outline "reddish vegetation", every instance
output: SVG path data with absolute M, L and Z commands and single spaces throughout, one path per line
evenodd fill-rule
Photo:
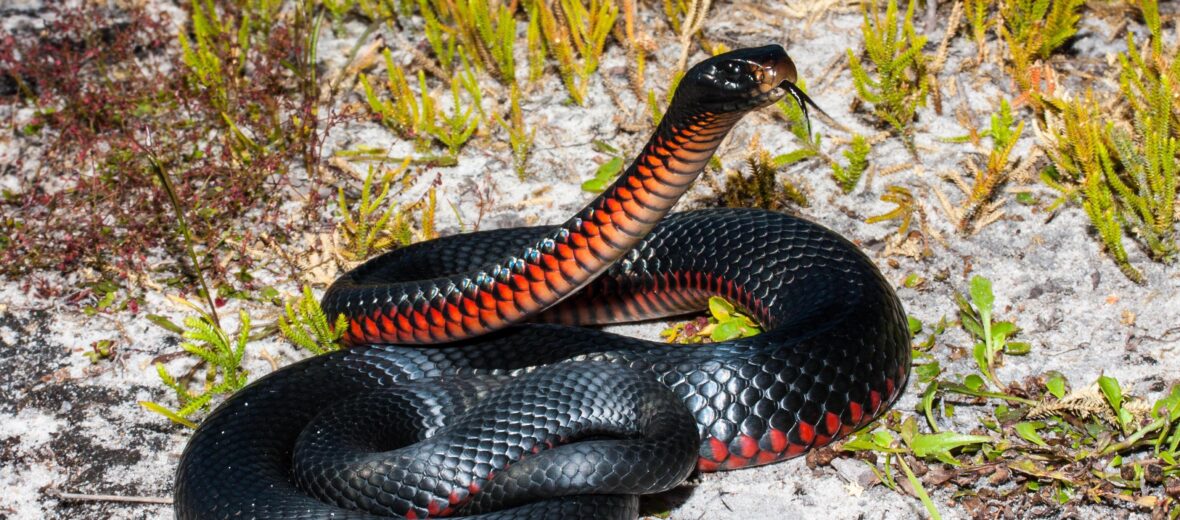
M 147 269 L 145 254 L 154 248 L 180 252 L 181 243 L 175 215 L 145 147 L 155 154 L 174 184 L 202 256 L 202 272 L 227 282 L 216 256 L 228 254 L 226 243 L 249 243 L 248 232 L 283 235 L 287 224 L 275 217 L 278 199 L 267 194 L 287 184 L 290 165 L 317 163 L 319 139 L 313 113 L 315 90 L 300 74 L 306 21 L 276 21 L 245 54 L 223 57 L 225 112 L 214 107 L 213 92 L 191 80 L 171 24 L 139 10 L 111 10 L 87 3 L 82 7 L 49 9 L 45 28 L 12 34 L 0 30 L 0 104 L 34 110 L 32 117 L 15 117 L 9 121 L 21 158 L 2 173 L 23 179 L 15 193 L 4 192 L 0 206 L 0 273 L 13 276 L 44 268 L 69 273 L 88 266 L 116 283 Z M 258 145 L 246 147 L 233 139 L 227 118 Z M 313 186 L 308 212 L 318 211 Z M 222 20 L 236 20 L 241 14 L 228 11 Z M 297 129 L 292 114 L 305 122 Z

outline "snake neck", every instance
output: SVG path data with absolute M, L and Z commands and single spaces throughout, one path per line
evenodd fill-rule
M 519 254 L 508 257 L 477 272 L 421 282 L 375 286 L 368 292 L 347 293 L 364 284 L 357 280 L 334 284 L 323 297 L 327 313 L 343 312 L 350 321 L 344 340 L 347 344 L 380 343 L 422 344 L 454 341 L 485 334 L 519 322 L 577 292 L 637 244 L 663 218 L 698 177 L 725 136 L 746 112 L 742 111 L 720 113 L 686 110 L 674 104 L 635 160 L 614 183 L 579 212 Z M 363 298 L 386 301 L 377 313 L 365 313 L 351 301 Z

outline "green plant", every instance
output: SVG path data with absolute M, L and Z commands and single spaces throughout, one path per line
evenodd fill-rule
M 915 199 L 911 191 L 903 186 L 892 185 L 885 188 L 885 192 L 880 196 L 880 200 L 894 204 L 895 208 L 885 213 L 869 217 L 865 222 L 870 224 L 892 220 L 898 220 L 897 237 L 904 237 L 908 234 L 916 209 Z
M 965 0 L 965 10 L 967 14 L 967 18 L 971 27 L 971 35 L 977 47 L 977 61 L 981 64 L 986 55 L 986 48 L 985 43 L 987 32 L 991 23 L 989 15 L 991 8 L 995 6 L 1000 0 Z
M 970 279 L 970 301 L 962 294 L 956 293 L 955 300 L 959 308 L 960 325 L 975 341 L 972 352 L 980 372 L 999 388 L 1004 386 L 994 375 L 1000 353 L 1011 355 L 1023 355 L 1029 352 L 1030 344 L 1009 340 L 1021 331 L 1012 321 L 994 321 L 994 297 L 990 280 L 977 275 Z
M 1000 187 L 1005 183 L 1009 175 L 1009 157 L 1024 129 L 1024 121 L 1016 123 L 1011 112 L 1011 108 L 1006 100 L 1001 99 L 999 111 L 991 116 L 989 128 L 980 134 L 980 137 L 990 137 L 992 141 L 985 167 L 981 169 L 971 159 L 967 161 L 968 167 L 972 172 L 972 183 L 966 192 L 967 198 L 964 208 L 956 224 L 960 231 L 966 232 L 986 217 L 994 214 L 995 210 L 992 204 Z
M 1053 162 L 1053 167 L 1042 172 L 1042 180 L 1062 194 L 1050 207 L 1055 208 L 1066 202 L 1079 199 L 1104 246 L 1127 277 L 1137 282 L 1143 282 L 1143 275 L 1130 264 L 1122 239 L 1125 234 L 1138 239 L 1152 258 L 1169 263 L 1176 257 L 1175 220 L 1178 170 L 1180 166 L 1180 82 L 1180 62 L 1175 55 L 1168 57 L 1163 52 L 1162 37 L 1156 4 L 1149 0 L 1141 4 L 1153 38 L 1141 52 L 1129 36 L 1127 52 L 1120 55 L 1120 87 L 1129 115 L 1130 123 L 1110 121 L 1104 116 L 1107 112 L 1089 91 L 1083 99 L 1049 99 L 1052 110 L 1045 113 L 1045 129 L 1037 129 L 1041 144 Z
M 524 121 L 520 103 L 520 89 L 513 84 L 510 88 L 510 103 L 509 120 L 505 121 L 502 116 L 497 115 L 497 121 L 504 130 L 508 133 L 510 146 L 513 153 L 513 165 L 518 177 L 523 180 L 527 177 L 527 162 L 535 142 L 536 127 L 529 128 Z
M 605 190 L 624 169 L 626 158 L 619 149 L 601 140 L 596 140 L 591 143 L 595 150 L 608 155 L 608 159 L 597 168 L 593 177 L 582 183 L 581 188 L 586 192 L 599 193 Z
M 689 344 L 728 341 L 736 338 L 753 336 L 762 332 L 760 327 L 748 316 L 739 311 L 728 301 L 720 297 L 713 296 L 708 299 L 709 315 L 691 321 L 678 323 L 660 332 L 662 338 L 671 343 Z
M 891 127 L 903 140 L 910 152 L 916 156 L 912 125 L 918 108 L 925 105 L 929 89 L 926 68 L 926 57 L 921 50 L 928 39 L 916 33 L 913 23 L 914 0 L 910 0 L 899 24 L 897 0 L 887 0 L 885 15 L 883 20 L 876 0 L 862 5 L 864 20 L 862 27 L 864 50 L 875 68 L 872 78 L 857 53 L 847 50 L 854 83 L 859 99 L 873 105 L 873 114 Z
M 339 314 L 331 323 L 312 293 L 310 286 L 304 285 L 301 298 L 294 302 L 288 302 L 284 304 L 285 314 L 278 318 L 278 325 L 283 336 L 296 345 L 318 355 L 337 350 L 343 347 L 341 340 L 347 329 L 348 320 L 344 314 Z
M 1033 72 L 1034 59 L 1045 60 L 1077 33 L 1077 24 L 1081 17 L 1076 12 L 1085 0 L 1000 0 L 999 12 L 1001 22 L 997 24 L 1000 38 L 1007 43 L 1011 65 L 1011 74 L 1021 92 L 1027 95 L 1032 106 L 1039 110 L 1041 106 L 1039 82 Z
M 425 199 L 409 204 L 404 204 L 400 209 L 390 202 L 390 193 L 394 180 L 399 178 L 404 181 L 409 179 L 410 159 L 405 159 L 397 168 L 384 172 L 378 182 L 377 169 L 370 167 L 361 188 L 360 198 L 351 201 L 347 198 L 343 187 L 338 188 L 337 205 L 342 220 L 337 227 L 337 234 L 343 241 L 337 252 L 346 259 L 352 261 L 362 260 L 374 253 L 396 246 L 408 245 L 418 238 L 430 239 L 435 237 L 434 223 L 437 204 L 435 188 L 428 190 Z M 419 212 L 418 234 L 413 228 L 414 212 Z
M 831 164 L 833 177 L 844 193 L 851 193 L 868 167 L 868 155 L 871 150 L 871 146 L 866 138 L 860 134 L 854 134 L 849 144 L 849 148 L 843 154 L 848 161 L 847 167 L 841 165 L 834 160 Z
M 190 418 L 194 413 L 206 408 L 215 396 L 231 394 L 244 386 L 249 374 L 241 365 L 251 328 L 249 315 L 244 311 L 239 312 L 240 322 L 238 333 L 233 340 L 226 331 L 216 324 L 212 316 L 191 305 L 200 315 L 186 317 L 184 321 L 185 329 L 182 336 L 189 341 L 181 342 L 181 348 L 205 364 L 207 372 L 198 392 L 193 390 L 194 384 L 189 375 L 178 378 L 171 375 L 161 362 L 156 364 L 157 373 L 165 385 L 173 390 L 180 407 L 174 410 L 154 402 L 140 401 L 140 405 L 149 410 L 163 415 L 173 421 L 192 428 L 197 426 Z
M 748 177 L 740 171 L 733 171 L 728 175 L 725 188 L 720 197 L 723 204 L 729 207 L 745 207 L 754 206 L 774 210 L 781 210 L 793 204 L 802 207 L 807 207 L 809 202 L 804 192 L 788 179 L 780 185 L 777 179 L 778 171 L 793 158 L 793 154 L 785 154 L 773 157 L 761 147 L 757 138 L 750 142 L 751 153 L 747 156 L 746 164 L 749 172 Z
M 529 6 L 529 20 L 537 19 L 549 53 L 556 61 L 559 73 L 573 101 L 579 105 L 584 105 L 591 75 L 597 70 L 606 39 L 613 27 L 618 14 L 617 2 L 606 0 L 589 0 L 588 5 L 579 0 L 558 0 L 550 4 L 551 0 L 532 0 Z
M 475 62 L 481 69 L 489 72 L 506 85 L 515 84 L 515 62 L 514 53 L 516 37 L 515 3 L 505 3 L 486 0 L 417 0 L 418 11 L 423 18 L 425 36 L 444 72 L 449 73 L 455 64 L 456 48 L 465 48 L 470 51 Z

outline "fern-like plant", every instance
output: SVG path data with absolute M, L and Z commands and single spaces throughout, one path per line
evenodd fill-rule
M 1054 163 L 1054 168 L 1043 173 L 1042 180 L 1063 194 L 1053 207 L 1078 198 L 1103 244 L 1123 272 L 1132 280 L 1142 283 L 1143 277 L 1139 270 L 1130 265 L 1122 238 L 1127 235 L 1139 240 L 1150 256 L 1159 261 L 1172 262 L 1178 253 L 1175 235 L 1177 176 L 1180 169 L 1180 129 L 1180 60 L 1163 52 L 1163 38 L 1156 1 L 1144 0 L 1141 6 L 1151 34 L 1151 42 L 1142 51 L 1136 46 L 1133 37 L 1128 36 L 1128 51 L 1120 56 L 1120 89 L 1130 114 L 1128 123 L 1109 121 L 1108 112 L 1101 108 L 1089 92 L 1084 99 L 1051 101 L 1052 113 L 1046 112 L 1045 129 L 1039 132 L 1043 146 Z
M 339 314 L 334 321 L 330 321 L 311 291 L 310 286 L 304 285 L 301 298 L 296 301 L 285 303 L 285 315 L 279 317 L 278 325 L 283 336 L 296 345 L 317 355 L 333 351 L 342 348 L 341 340 L 347 329 L 348 321 L 345 315 Z
M 157 372 L 163 383 L 173 390 L 180 408 L 172 409 L 154 402 L 141 401 L 140 405 L 149 410 L 160 414 L 179 424 L 195 428 L 196 424 L 189 418 L 195 413 L 206 408 L 215 396 L 231 394 L 244 386 L 249 374 L 241 365 L 242 360 L 251 330 L 250 318 L 245 311 L 241 311 L 238 335 L 233 340 L 227 332 L 215 324 L 211 316 L 203 312 L 198 316 L 187 316 L 184 321 L 185 329 L 182 335 L 187 341 L 181 343 L 182 349 L 207 365 L 204 381 L 196 384 L 188 377 L 177 378 L 171 375 L 162 363 L 156 363 Z M 194 390 L 193 386 L 200 387 L 199 391 Z
M 901 137 L 911 153 L 916 156 L 912 124 L 915 120 L 917 109 L 925 105 L 929 89 L 926 68 L 927 57 L 921 52 L 927 38 L 916 33 L 913 23 L 914 0 L 910 0 L 899 22 L 897 0 L 888 0 L 883 19 L 876 0 L 862 6 L 864 19 L 862 26 L 865 51 L 874 68 L 872 76 L 853 49 L 847 50 L 855 88 L 860 99 L 873 105 L 873 114 L 890 127 Z
M 1038 83 L 1032 70 L 1035 60 L 1045 60 L 1077 33 L 1080 15 L 1076 13 L 1085 0 L 1000 0 L 1000 22 L 998 26 L 999 36 L 1007 43 L 1011 65 L 1011 74 L 1020 91 L 1026 95 L 1031 105 L 1039 111 L 1042 105 Z
M 1012 114 L 1010 104 L 1002 98 L 999 111 L 991 116 L 990 127 L 981 135 L 991 137 L 992 144 L 985 167 L 981 169 L 973 162 L 969 162 L 973 177 L 971 186 L 967 193 L 966 206 L 957 225 L 961 232 L 971 229 L 972 222 L 991 212 L 990 203 L 994 200 L 999 189 L 1006 181 L 1009 173 L 1009 157 L 1024 128 L 1024 121 L 1016 122 Z
M 848 161 L 848 166 L 844 166 L 835 161 L 831 163 L 833 177 L 844 193 L 851 193 L 868 167 L 868 155 L 871 150 L 871 146 L 867 139 L 862 134 L 854 134 L 848 148 L 843 154 Z
M 529 10 L 530 24 L 538 23 L 550 54 L 556 61 L 559 72 L 572 100 L 579 105 L 584 105 L 588 92 L 590 76 L 597 70 L 603 51 L 606 39 L 610 35 L 618 15 L 618 3 L 607 0 L 591 0 L 585 3 L 581 0 L 532 0 Z

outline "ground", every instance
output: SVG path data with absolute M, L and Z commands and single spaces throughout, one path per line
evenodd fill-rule
M 1146 283 L 1132 283 L 1103 252 L 1082 209 L 1075 204 L 1051 213 L 1044 209 L 1058 194 L 1034 178 L 1012 180 L 1001 196 L 1005 215 L 971 236 L 960 233 L 940 206 L 936 189 L 957 205 L 963 196 L 942 174 L 952 172 L 967 176 L 964 161 L 978 150 L 943 139 L 967 133 L 954 116 L 956 107 L 967 104 L 980 116 L 994 112 L 998 98 L 1015 99 L 1011 81 L 998 65 L 967 66 L 977 50 L 969 38 L 952 39 L 942 81 L 942 114 L 929 107 L 918 110 L 916 162 L 897 138 L 887 137 L 872 148 L 870 171 L 850 195 L 842 194 L 823 163 L 808 160 L 786 168 L 781 175 L 804 188 L 811 205 L 790 210 L 848 236 L 868 253 L 895 286 L 908 314 L 927 324 L 956 316 L 953 294 L 965 292 L 971 275 L 983 275 L 994 283 L 999 316 L 1016 321 L 1033 347 L 1027 356 L 1007 359 L 996 376 L 1010 382 L 1057 370 L 1078 385 L 1104 374 L 1117 378 L 1127 392 L 1154 400 L 1174 384 L 1179 371 L 1180 270 L 1150 261 L 1138 247 L 1129 247 L 1131 262 L 1144 272 Z M 171 516 L 170 505 L 67 497 L 62 494 L 168 498 L 171 494 L 173 470 L 191 430 L 142 409 L 139 401 L 175 402 L 160 382 L 153 362 L 164 360 L 177 371 L 188 365 L 177 355 L 179 338 L 146 319 L 156 313 L 179 323 L 191 311 L 167 297 L 180 295 L 169 289 L 148 291 L 139 312 L 86 314 L 78 303 L 42 297 L 21 278 L 0 281 L 0 488 L 0 518 L 161 518 Z M 591 197 L 579 187 L 605 157 L 591 143 L 600 139 L 624 150 L 637 150 L 647 132 L 621 129 L 648 116 L 644 103 L 625 88 L 628 58 L 618 45 L 609 46 L 585 107 L 570 105 L 557 77 L 548 77 L 524 100 L 526 119 L 539 130 L 525 180 L 512 173 L 511 150 L 487 137 L 461 150 L 457 167 L 429 167 L 401 197 L 415 201 L 437 177 L 439 233 L 559 222 Z M 655 511 L 671 506 L 670 518 L 911 518 L 926 514 L 918 499 L 875 483 L 868 465 L 851 458 L 812 468 L 801 458 L 767 467 L 700 476 L 647 507 Z M 705 33 L 733 47 L 780 43 L 786 47 L 816 102 L 836 121 L 868 136 L 881 132 L 862 111 L 853 112 L 854 85 L 842 64 L 847 49 L 860 40 L 861 13 L 854 7 L 836 4 L 812 21 L 797 17 L 796 5 L 765 8 L 728 4 L 714 5 Z M 894 254 L 887 247 L 897 224 L 864 221 L 893 207 L 878 200 L 887 185 L 908 186 L 925 209 L 932 256 L 920 259 Z M 800 146 L 781 121 L 766 111 L 743 120 L 718 155 L 727 168 L 741 167 L 753 136 L 775 155 Z M 1056 60 L 1103 65 L 1125 47 L 1117 22 L 1087 15 L 1070 54 Z M 359 144 L 390 147 L 391 156 L 414 151 L 373 121 L 354 121 L 330 129 L 324 155 Z M 1148 510 L 1106 505 L 1079 505 L 1060 510 L 1032 505 L 1007 513 L 994 506 L 985 516 L 1028 517 L 1070 515 L 1081 518 L 1148 517 Z M 253 378 L 308 355 L 275 335 L 250 344 L 245 364 Z M 971 339 L 953 325 L 931 351 L 948 373 L 972 373 Z M 319 41 L 324 68 L 338 67 L 364 26 L 348 21 Z M 256 325 L 273 322 L 281 309 L 260 303 L 231 301 L 220 312 L 234 331 L 238 306 L 250 311 Z M 667 35 L 650 60 L 649 85 L 674 66 L 680 49 Z M 967 518 L 979 513 L 963 506 L 949 489 L 939 488 L 932 497 L 945 518 Z M 717 182 L 701 182 L 679 204 L 678 210 L 702 207 L 715 198 Z M 264 268 L 257 276 L 286 294 L 297 294 L 300 281 Z M 115 339 L 116 355 L 96 363 L 83 355 L 95 341 Z M 12 158 L 24 142 L 10 133 L 0 139 L 0 163 Z M 654 338 L 665 324 L 615 326 L 620 332 Z M 1013 151 L 1016 158 L 1035 153 L 1037 137 L 1026 130 Z M 922 388 L 912 382 L 896 409 L 915 410 Z M 971 430 L 976 416 L 967 412 L 945 420 L 944 427 Z M 298 254 L 326 247 L 318 235 L 307 236 Z M 931 52 L 946 30 L 937 20 L 928 31 Z M 830 139 L 849 135 L 815 119 L 816 129 Z M 1066 76 L 1061 88 L 1084 89 L 1089 79 Z M 0 104 L 4 119 L 24 117 L 23 108 Z M 1023 205 L 1011 199 L 1016 191 L 1030 192 L 1037 202 Z M 40 279 L 67 285 L 77 280 L 43 272 Z M 167 6 L 176 24 L 184 23 L 183 12 Z M 924 280 L 914 288 L 905 285 L 911 274 Z M 5 183 L 19 184 L 20 172 L 12 172 Z M 991 490 L 1001 495 L 1012 490 L 1012 483 Z M 620 105 L 613 101 L 604 81 L 616 90 Z M 161 262 L 161 251 L 152 251 L 150 262 Z M 690 61 L 705 57 L 695 46 Z M 327 279 L 340 271 L 329 264 Z M 31 13 L 42 6 L 26 2 Z M 331 235 L 330 221 L 320 235 Z

